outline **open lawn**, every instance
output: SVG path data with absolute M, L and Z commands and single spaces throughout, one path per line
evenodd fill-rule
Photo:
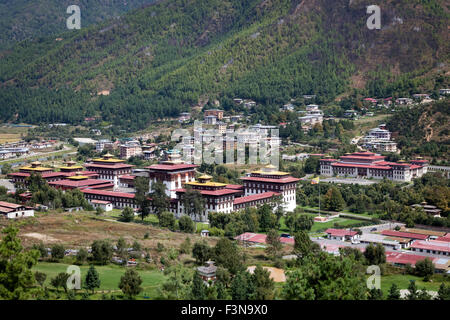
M 95 291 L 98 293 L 102 293 L 105 291 L 113 291 L 118 293 L 122 293 L 118 287 L 121 276 L 126 272 L 126 267 L 124 267 L 113 265 L 107 265 L 105 266 L 97 266 L 95 267 L 99 275 L 101 283 L 101 287 Z M 164 282 L 166 277 L 164 275 L 161 271 L 157 269 L 151 270 L 137 270 L 143 282 L 141 286 L 144 289 L 138 297 L 138 299 L 147 296 L 153 299 L 157 296 L 157 288 Z M 39 262 L 33 269 L 33 271 L 39 271 L 48 274 L 44 285 L 51 288 L 50 279 L 56 276 L 58 273 L 67 271 L 68 264 L 59 263 Z M 81 276 L 82 282 L 85 279 L 89 266 L 85 265 L 80 267 L 81 271 Z
M 431 291 L 438 291 L 441 284 L 443 281 L 448 287 L 450 284 L 450 278 L 439 274 L 435 274 L 429 282 L 424 282 L 422 277 L 415 276 L 411 275 L 395 274 L 390 275 L 385 275 L 381 277 L 381 289 L 383 292 L 383 296 L 385 299 L 388 295 L 389 290 L 394 282 L 400 289 L 407 289 L 411 280 L 416 280 L 416 286 L 419 290 L 424 289 Z

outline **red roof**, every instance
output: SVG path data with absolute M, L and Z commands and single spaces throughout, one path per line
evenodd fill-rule
M 244 186 L 243 185 L 235 184 L 229 184 L 224 188 L 231 189 L 240 190 L 244 188 Z
M 392 168 L 388 166 L 374 165 L 365 165 L 361 164 L 345 163 L 333 163 L 330 165 L 337 167 L 348 167 L 361 168 L 378 169 L 385 170 L 389 170 Z
M 440 237 L 435 240 L 437 241 L 443 241 L 450 242 L 450 233 L 448 233 L 444 236 Z
M 381 160 L 385 158 L 384 156 L 380 156 L 372 155 L 373 156 L 365 155 L 361 155 L 363 156 L 357 155 L 348 155 L 346 156 L 341 156 L 340 159 L 348 159 L 365 160 Z
M 7 176 L 12 176 L 25 177 L 29 177 L 30 175 L 29 173 L 19 172 L 15 172 L 7 174 Z
M 43 173 L 42 176 L 45 180 L 45 178 L 49 178 L 63 176 L 65 177 L 69 175 L 68 174 L 64 172 L 46 172 L 48 173 Z
M 137 177 L 133 175 L 123 175 L 118 178 L 120 179 L 124 179 L 133 180 Z
M 100 195 L 114 197 L 123 198 L 127 198 L 134 199 L 135 195 L 135 194 L 119 192 L 111 191 L 99 190 L 87 189 L 83 189 L 82 192 L 86 194 Z
M 293 177 L 288 177 L 277 179 L 269 178 L 251 177 L 242 177 L 240 178 L 241 180 L 252 181 L 266 182 L 277 183 L 288 183 L 297 182 L 301 180 Z
M 335 162 L 339 160 L 336 159 L 320 159 L 320 161 Z
M 89 163 L 84 165 L 87 168 L 93 167 L 91 168 L 98 168 L 113 169 L 117 169 L 130 168 L 134 166 L 132 165 L 122 163 L 108 164 L 103 164 Z
M 247 232 L 233 238 L 236 240 L 252 242 L 257 243 L 266 243 L 266 238 L 268 237 L 264 234 L 260 234 Z M 294 237 L 290 238 L 280 237 L 280 242 L 289 244 L 293 244 L 296 242 L 295 241 Z
M 234 204 L 240 204 L 263 199 L 271 198 L 274 196 L 280 195 L 280 193 L 272 192 L 265 192 L 263 193 L 246 196 L 240 197 L 234 199 Z
M 419 261 L 424 259 L 428 257 L 424 256 L 407 253 L 402 253 L 398 252 L 386 251 L 385 253 L 386 257 L 386 261 L 389 263 L 393 263 L 402 264 L 404 265 L 409 264 L 413 266 Z M 437 258 L 429 257 L 432 261 L 436 259 Z
M 23 205 L 16 204 L 3 201 L 0 201 L 0 206 L 3 207 L 9 208 L 11 209 L 15 209 L 21 207 L 23 207 Z
M 147 169 L 156 170 L 171 171 L 188 169 L 192 169 L 198 167 L 198 165 L 190 164 L 156 164 L 154 165 L 153 165 L 146 167 Z
M 383 235 L 387 236 L 391 236 L 405 238 L 415 239 L 420 240 L 424 240 L 428 238 L 428 236 L 427 235 L 411 233 L 409 232 L 404 232 L 393 230 L 384 230 L 380 233 Z
M 102 204 L 108 204 L 112 203 L 110 201 L 96 200 L 91 200 L 91 203 Z
M 353 236 L 357 235 L 357 233 L 356 231 L 352 231 L 344 229 L 336 229 L 330 228 L 325 231 L 325 232 L 333 236 L 337 236 L 341 237 L 346 236 Z
M 411 246 L 411 248 L 430 250 L 445 252 L 450 252 L 450 242 L 444 241 L 437 241 L 435 240 L 425 241 L 419 240 L 421 241 L 415 241 Z

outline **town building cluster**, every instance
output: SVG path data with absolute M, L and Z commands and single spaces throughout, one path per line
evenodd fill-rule
M 21 140 L 22 141 L 6 143 L 0 145 L 0 160 L 15 158 L 30 154 L 30 153 L 40 151 L 47 149 L 54 148 L 57 144 L 57 140 L 52 140 L 34 141 L 28 142 Z

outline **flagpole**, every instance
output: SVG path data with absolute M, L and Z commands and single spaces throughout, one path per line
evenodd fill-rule
M 321 195 L 320 192 L 320 181 L 318 182 L 319 190 L 319 218 L 320 216 L 320 209 L 321 205 L 320 196 Z

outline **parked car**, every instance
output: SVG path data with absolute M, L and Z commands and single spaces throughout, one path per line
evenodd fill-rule
M 372 232 L 377 231 L 377 228 L 373 228 L 369 230 Z

